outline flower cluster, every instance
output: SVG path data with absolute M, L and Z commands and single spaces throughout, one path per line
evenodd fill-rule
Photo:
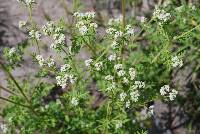
M 41 67 L 46 66 L 50 67 L 54 67 L 55 66 L 55 62 L 53 58 L 49 58 L 46 60 L 44 59 L 42 55 L 38 55 L 37 54 L 36 59 Z
M 134 68 L 129 68 L 129 73 L 131 81 L 132 80 L 134 80 L 136 75 L 136 72 Z
M 92 21 L 93 20 L 95 16 L 95 12 L 89 12 L 83 13 L 75 12 L 74 15 L 75 18 L 76 16 L 77 20 L 76 27 L 77 27 L 81 35 L 84 35 L 90 32 L 91 31 L 93 32 L 97 30 L 95 29 L 99 26 L 97 24 Z
M 109 61 L 115 61 L 117 58 L 116 54 L 112 54 L 114 55 L 110 55 L 108 58 Z
M 18 25 L 20 29 L 24 27 L 27 23 L 26 21 L 19 21 L 19 24 Z
M 31 7 L 29 6 L 33 6 L 31 5 L 37 2 L 34 0 L 17 0 L 17 2 L 19 2 L 25 5 Z
M 48 23 L 42 27 L 42 32 L 43 30 L 44 35 L 48 36 L 52 36 L 54 40 L 54 41 L 50 46 L 51 49 L 56 49 L 54 50 L 60 51 L 64 45 L 65 44 L 65 40 L 66 40 L 63 28 L 59 26 L 56 26 L 55 22 L 51 21 L 48 21 L 50 22 L 46 22 Z
M 39 39 L 40 41 L 41 36 L 42 36 L 40 32 L 39 31 L 31 30 L 29 33 L 29 37 L 32 39 L 34 39 L 38 41 Z
M 13 56 L 15 54 L 16 50 L 14 47 L 10 49 L 8 53 L 10 55 L 8 56 Z
M 171 18 L 171 14 L 166 12 L 165 10 L 161 9 L 160 9 L 157 7 L 156 7 L 153 13 L 153 18 L 157 19 L 161 22 L 158 23 L 163 24 L 161 23 L 166 22 Z
M 74 97 L 71 99 L 71 103 L 73 106 L 77 106 L 79 103 L 78 99 Z
M 118 129 L 122 127 L 123 126 L 122 121 L 117 121 L 116 125 L 115 126 L 116 129 Z
M 0 124 L 0 130 L 1 130 L 3 134 L 6 134 L 8 130 L 7 125 L 5 124 Z
M 179 56 L 175 56 L 171 58 L 172 66 L 175 67 L 182 67 L 183 65 L 183 61 L 182 60 L 177 57 Z
M 170 86 L 169 85 L 165 85 L 161 87 L 160 92 L 161 95 L 166 97 L 169 98 L 170 101 L 173 101 L 176 97 L 176 96 L 178 93 L 179 92 L 174 89 L 170 89 Z
M 58 76 L 56 76 L 57 84 L 58 85 L 62 87 L 63 88 L 65 88 L 69 83 L 74 84 L 76 82 L 77 78 L 71 71 L 71 66 L 69 64 L 65 64 L 61 66 L 60 71 Z
M 107 31 L 106 32 L 113 40 L 113 41 L 111 45 L 111 47 L 115 50 L 120 48 L 120 44 L 121 44 L 123 38 L 127 38 L 127 40 L 130 36 L 134 35 L 134 30 L 131 25 L 126 25 L 125 28 L 123 28 L 121 27 L 122 17 L 120 17 L 116 19 L 110 19 L 108 23 L 109 28 L 105 30 Z
M 89 60 L 85 60 L 85 63 L 86 67 L 91 67 L 89 68 L 94 67 L 93 69 L 97 71 L 101 71 L 103 68 L 103 62 L 99 61 L 101 62 L 95 62 L 97 63 L 93 62 L 93 59 L 87 59 Z

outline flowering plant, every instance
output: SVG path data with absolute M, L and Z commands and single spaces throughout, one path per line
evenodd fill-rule
M 28 134 L 39 133 L 43 134 L 80 133 L 129 133 L 144 134 L 149 126 L 150 119 L 154 117 L 154 110 L 153 101 L 161 99 L 168 102 L 174 101 L 178 94 L 178 88 L 170 80 L 171 73 L 176 69 L 180 69 L 184 64 L 183 58 L 184 54 L 185 43 L 176 49 L 173 44 L 178 43 L 182 43 L 182 39 L 199 27 L 198 25 L 190 30 L 184 31 L 181 25 L 178 33 L 172 33 L 177 30 L 171 29 L 181 21 L 175 18 L 175 15 L 181 15 L 180 11 L 172 12 L 173 6 L 169 8 L 161 6 L 156 7 L 151 19 L 142 18 L 140 22 L 134 18 L 134 22 L 125 18 L 124 0 L 122 0 L 122 15 L 118 18 L 110 19 L 107 24 L 104 37 L 98 38 L 98 25 L 95 21 L 95 12 L 92 11 L 84 13 L 76 12 L 72 15 L 74 23 L 67 27 L 66 22 L 62 19 L 58 21 L 49 21 L 43 27 L 36 24 L 32 18 L 32 7 L 36 2 L 33 0 L 18 0 L 28 8 L 30 13 L 29 20 L 19 22 L 19 28 L 29 31 L 28 45 L 19 45 L 19 48 L 4 49 L 4 58 L 7 59 L 6 65 L 0 60 L 1 69 L 8 75 L 8 87 L 11 94 L 8 99 L 2 97 L 1 99 L 11 102 L 4 110 L 4 115 L 8 128 L 5 133 L 15 133 L 18 131 L 23 134 Z M 36 45 L 37 50 L 31 54 L 34 64 L 38 64 L 39 70 L 33 78 L 39 81 L 37 83 L 30 80 L 17 80 L 12 76 L 11 71 L 21 64 L 23 60 L 23 51 L 27 49 L 31 43 Z M 52 41 L 49 46 L 59 58 L 61 62 L 57 61 L 54 56 L 44 55 L 41 45 L 45 43 L 44 38 L 48 38 Z M 85 49 L 91 56 L 86 59 L 77 58 L 78 53 L 79 55 Z M 149 43 L 145 46 L 141 43 L 141 38 Z M 66 42 L 66 32 L 71 40 Z M 56 84 L 46 81 L 48 79 L 54 80 Z M 136 28 L 140 28 L 139 32 Z

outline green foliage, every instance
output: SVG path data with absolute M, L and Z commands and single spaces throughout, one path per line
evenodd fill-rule
M 100 134 L 109 134 L 113 133 L 120 134 L 128 133 L 147 134 L 147 130 L 150 126 L 150 118 L 153 113 L 153 108 L 147 104 L 156 100 L 163 99 L 166 101 L 173 101 L 176 97 L 179 88 L 171 84 L 171 76 L 173 71 L 184 66 L 186 62 L 197 61 L 198 65 L 195 70 L 199 70 L 200 53 L 191 54 L 190 52 L 199 51 L 199 28 L 200 18 L 198 14 L 200 9 L 185 5 L 177 8 L 173 3 L 166 6 L 161 6 L 156 8 L 151 19 L 140 22 L 135 19 L 132 21 L 126 20 L 127 25 L 124 25 L 123 18 L 111 19 L 107 25 L 106 34 L 103 39 L 98 38 L 97 34 L 97 25 L 94 20 L 95 16 L 94 12 L 81 13 L 75 12 L 73 16 L 74 22 L 68 30 L 64 18 L 54 22 L 48 22 L 45 26 L 41 27 L 35 24 L 32 19 L 31 12 L 29 17 L 31 26 L 25 25 L 24 27 L 29 33 L 31 37 L 30 41 L 34 41 L 38 48 L 36 52 L 32 53 L 34 63 L 39 63 L 40 68 L 33 81 L 39 81 L 35 87 L 32 81 L 26 80 L 19 84 L 11 78 L 8 83 L 8 88 L 20 95 L 12 95 L 8 98 L 13 101 L 4 110 L 3 114 L 9 127 L 7 133 L 15 133 L 19 130 L 21 134 L 32 134 L 36 133 L 45 134 Z M 4 56 L 7 63 L 7 68 L 14 69 L 22 63 L 24 47 L 19 47 L 13 51 L 7 48 L 4 51 Z M 59 55 L 62 60 L 65 64 L 61 65 L 55 61 L 53 56 L 43 58 L 40 48 L 40 43 L 44 42 L 41 37 L 41 34 L 52 39 L 51 49 L 55 50 L 55 54 Z M 87 50 L 91 57 L 85 61 L 76 59 L 76 56 L 82 52 L 82 50 Z M 44 78 L 49 79 L 51 77 L 56 80 L 57 85 L 39 80 Z M 70 43 L 65 42 L 65 34 L 69 32 Z M 140 29 L 137 33 L 132 27 L 137 24 Z M 21 2 L 26 5 L 31 9 L 33 2 L 28 4 Z M 164 89 L 169 85 L 170 89 Z M 10 70 L 3 70 L 8 73 Z M 76 2 L 74 6 L 78 5 Z

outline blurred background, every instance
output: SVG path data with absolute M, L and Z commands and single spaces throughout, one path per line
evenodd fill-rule
M 166 103 L 159 101 L 155 102 L 155 114 L 152 120 L 152 124 L 149 133 L 156 134 L 200 134 L 200 86 L 199 77 L 192 78 L 195 75 L 200 75 L 198 74 L 194 74 L 193 69 L 194 65 L 190 64 L 180 71 L 174 75 L 172 79 L 179 84 L 182 88 L 182 95 L 187 95 L 187 99 L 182 101 L 182 103 Z M 18 22 L 21 20 L 28 20 L 28 13 L 24 7 L 20 6 L 16 0 L 0 0 L 0 56 L 2 56 L 2 51 L 4 47 L 15 47 L 19 43 L 25 40 L 28 33 L 19 29 L 18 26 Z M 33 18 L 38 24 L 42 26 L 49 20 L 57 20 L 63 17 L 70 23 L 70 18 L 72 14 L 72 0 L 37 0 L 37 4 L 34 8 L 33 14 Z M 121 14 L 120 0 L 76 0 L 79 10 L 83 11 L 95 11 L 97 15 L 97 20 L 100 27 L 99 31 L 101 34 L 101 28 L 103 29 L 106 22 L 111 18 L 117 17 Z M 200 1 L 196 0 L 126 0 L 126 17 L 133 16 L 139 19 L 143 16 L 150 18 L 155 7 L 155 5 L 164 4 L 168 4 L 172 2 L 177 5 L 177 8 L 183 4 L 191 4 L 198 5 Z M 31 57 L 27 56 L 23 65 L 23 69 L 18 69 L 13 73 L 18 79 L 27 77 L 31 74 L 33 74 L 36 68 L 34 64 L 32 66 Z M 0 70 L 0 85 L 6 85 L 4 74 Z M 55 55 L 49 49 L 44 46 L 46 55 Z M 6 104 L 1 99 L 0 101 L 0 111 Z M 85 59 L 88 57 L 87 53 L 83 53 L 79 56 Z M 5 97 L 9 95 L 9 94 L 1 90 L 0 94 Z M 34 47 L 29 49 L 34 51 Z

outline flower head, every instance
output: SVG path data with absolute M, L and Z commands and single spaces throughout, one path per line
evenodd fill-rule
M 87 59 L 89 60 L 85 60 L 85 64 L 88 68 L 90 66 L 93 61 L 92 59 Z
M 174 58 L 173 56 L 171 60 L 172 62 L 172 66 L 175 67 L 182 67 L 183 65 L 183 61 L 182 60 L 177 57 L 179 56 L 174 56 Z
M 71 104 L 75 106 L 77 106 L 79 103 L 78 99 L 74 97 L 71 99 Z

